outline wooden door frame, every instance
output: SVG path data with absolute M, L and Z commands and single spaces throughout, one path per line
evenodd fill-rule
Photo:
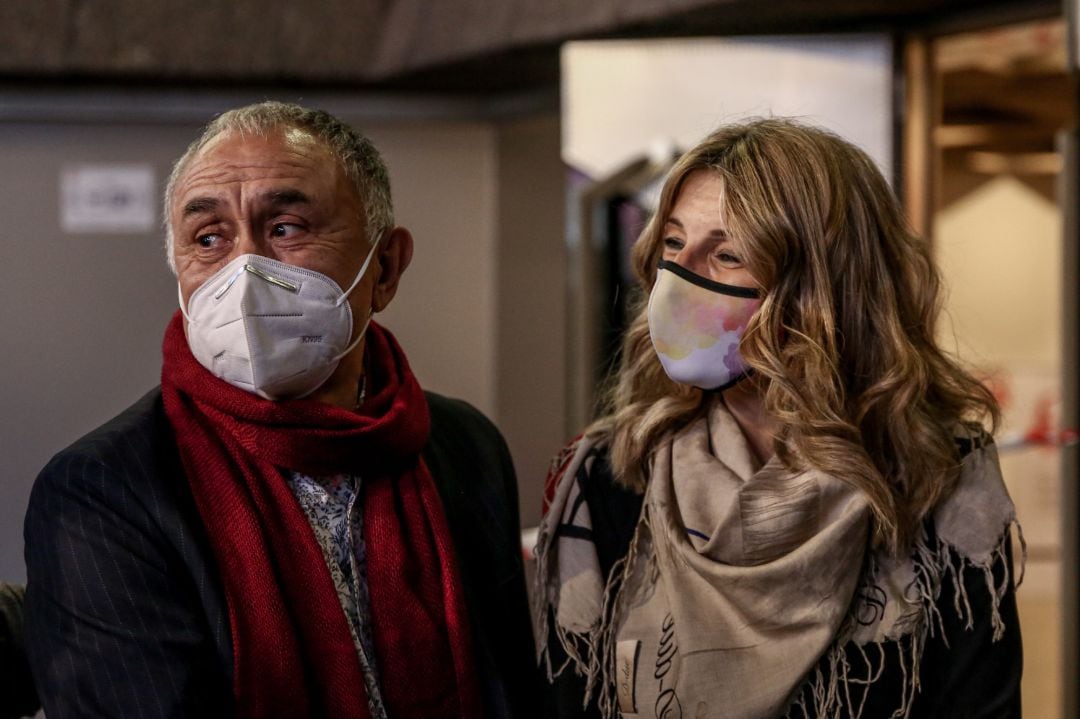
M 932 222 L 941 169 L 931 133 L 940 120 L 941 94 L 932 70 L 932 48 L 935 37 L 1038 18 L 1002 15 L 973 17 L 910 30 L 897 35 L 897 96 L 902 100 L 896 103 L 897 121 L 897 187 L 914 231 L 933 242 Z M 1064 162 L 1059 179 L 1058 201 L 1063 217 L 1062 308 L 1062 428 L 1080 429 L 1080 130 L 1075 125 L 1062 132 L 1057 143 Z M 1074 679 L 1080 675 L 1080 446 L 1074 441 L 1061 448 L 1062 504 L 1061 609 L 1062 633 L 1062 717 L 1080 717 L 1080 687 Z M 1074 116 L 1080 118 L 1080 0 L 1064 0 L 1059 9 L 1067 24 L 1070 88 L 1076 112 Z

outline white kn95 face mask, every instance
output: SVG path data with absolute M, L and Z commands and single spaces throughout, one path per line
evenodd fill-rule
M 193 355 L 209 371 L 230 384 L 270 400 L 302 398 L 315 391 L 333 374 L 341 359 L 359 343 L 371 319 L 370 313 L 362 329 L 352 338 L 353 317 L 347 298 L 365 275 L 379 242 L 377 237 L 353 282 L 345 291 L 326 275 L 250 253 L 236 257 L 193 292 L 185 308 L 181 296 L 180 307 L 187 321 L 187 339 Z

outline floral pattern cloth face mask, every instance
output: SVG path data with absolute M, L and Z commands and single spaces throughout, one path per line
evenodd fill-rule
M 751 318 L 763 302 L 757 289 L 723 284 L 698 275 L 671 261 L 661 260 L 658 266 L 657 278 L 650 295 L 648 310 L 650 336 L 655 350 L 668 376 L 674 381 L 708 390 L 722 390 L 732 386 L 747 374 L 748 369 L 739 352 L 741 338 Z

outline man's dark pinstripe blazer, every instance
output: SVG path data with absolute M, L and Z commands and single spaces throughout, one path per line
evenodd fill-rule
M 29 582 L 26 598 L 26 641 L 33 673 L 49 719 L 72 717 L 213 717 L 233 715 L 231 687 L 232 662 L 229 620 L 217 567 L 181 465 L 171 427 L 164 413 L 160 390 L 154 390 L 116 418 L 57 455 L 40 474 L 34 486 L 24 528 Z M 533 717 L 538 703 L 535 664 L 520 550 L 517 493 L 512 465 L 504 441 L 491 423 L 468 404 L 429 393 L 433 432 L 424 454 L 440 492 L 458 553 L 474 631 L 477 658 L 488 717 Z

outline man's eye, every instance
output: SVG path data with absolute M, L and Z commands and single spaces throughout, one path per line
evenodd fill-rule
M 196 237 L 196 243 L 201 247 L 207 249 L 211 249 L 217 245 L 219 245 L 223 239 L 222 235 L 215 233 L 207 233 Z
M 271 229 L 270 235 L 274 238 L 285 238 L 294 236 L 304 230 L 300 225 L 292 223 L 275 223 Z

